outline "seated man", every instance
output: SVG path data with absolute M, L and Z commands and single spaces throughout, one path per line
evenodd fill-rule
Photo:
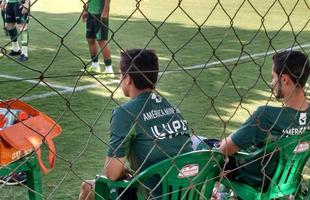
M 152 50 L 136 49 L 131 49 L 121 53 L 120 65 L 121 79 L 120 85 L 125 96 L 130 97 L 130 101 L 114 109 L 111 119 L 110 128 L 110 137 L 108 155 L 105 161 L 104 173 L 110 180 L 118 180 L 128 177 L 129 173 L 138 173 L 150 166 L 162 160 L 181 153 L 192 151 L 189 130 L 187 123 L 180 114 L 179 110 L 174 107 L 165 99 L 154 91 L 157 80 L 159 67 L 157 55 Z M 80 200 L 88 199 L 93 199 L 94 195 L 92 190 L 94 185 L 94 180 L 84 182 L 81 186 Z M 136 195 L 135 191 L 128 192 L 128 190 L 119 198 L 124 199 L 135 199 Z M 153 189 L 156 184 L 156 180 L 151 183 L 144 183 L 148 188 Z M 160 193 L 156 190 L 146 195 L 160 195 Z M 125 165 L 126 159 L 130 164 L 129 169 Z
M 283 137 L 288 137 L 292 135 L 303 134 L 304 131 L 310 129 L 310 111 L 309 104 L 305 95 L 305 87 L 309 74 L 309 61 L 303 53 L 296 51 L 285 51 L 280 53 L 276 53 L 273 57 L 272 76 L 272 87 L 274 95 L 278 99 L 282 99 L 283 107 L 267 106 L 260 106 L 239 129 L 221 141 L 220 150 L 225 155 L 231 155 L 240 150 L 248 151 L 257 148 L 263 147 L 268 139 L 275 141 Z M 243 182 L 254 187 L 267 187 L 277 166 L 278 158 L 276 153 L 270 160 L 266 159 L 248 164 L 251 160 L 241 161 L 236 159 L 234 164 L 231 158 L 227 166 L 232 169 L 237 169 L 227 174 L 228 178 Z

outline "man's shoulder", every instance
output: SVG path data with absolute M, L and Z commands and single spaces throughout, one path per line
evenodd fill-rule
M 271 114 L 273 115 L 282 111 L 280 110 L 283 110 L 283 107 L 279 107 L 267 105 L 262 105 L 264 106 L 260 106 L 255 110 L 254 115 L 263 116 Z
M 265 105 L 263 106 L 259 106 L 254 113 L 258 114 L 259 115 L 270 115 L 276 116 L 276 115 L 281 113 L 283 114 L 290 113 L 301 112 L 305 112 L 310 113 L 310 107 L 308 108 L 304 111 L 299 111 L 289 107 L 281 107 L 275 106 Z
M 141 103 L 140 103 L 136 101 L 131 101 L 133 100 L 130 101 L 120 105 L 114 109 L 113 113 L 115 114 L 124 115 L 129 115 L 136 114 L 136 112 L 138 112 L 141 108 Z
M 125 111 L 129 111 L 129 109 L 131 106 L 126 103 L 127 104 L 122 104 L 115 108 L 114 107 L 113 114 L 123 114 L 128 113 Z

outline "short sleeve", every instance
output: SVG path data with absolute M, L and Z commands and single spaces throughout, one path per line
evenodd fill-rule
M 108 156 L 111 157 L 116 157 L 118 158 L 125 157 L 128 152 L 129 144 L 131 138 L 129 134 L 131 130 L 133 118 L 124 108 L 120 107 L 114 110 L 113 109 L 112 116 L 110 122 L 110 135 L 108 152 Z
M 264 126 L 266 120 L 266 116 L 264 114 L 264 107 L 259 107 L 246 121 L 238 130 L 233 133 L 231 137 L 234 144 L 238 146 L 240 149 L 245 150 L 252 146 L 252 145 L 256 145 L 260 142 L 261 138 L 266 135 L 262 130 L 262 126 Z M 260 135 L 257 134 L 262 134 Z

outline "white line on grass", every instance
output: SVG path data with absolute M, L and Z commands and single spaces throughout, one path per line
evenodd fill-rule
M 17 76 L 6 75 L 0 74 L 0 77 L 3 78 L 17 80 L 22 80 L 24 82 L 26 82 L 36 84 L 40 81 L 36 80 L 23 80 L 25 78 L 15 77 Z M 47 86 L 48 85 L 53 88 L 56 88 L 66 90 L 72 89 L 73 88 L 69 87 L 53 84 L 48 83 L 46 84 L 42 82 L 38 83 L 43 86 Z
M 243 56 L 239 58 L 239 57 L 228 59 L 223 60 L 221 61 L 217 61 L 205 64 L 201 64 L 188 67 L 180 68 L 174 71 L 168 71 L 163 74 L 165 74 L 174 73 L 179 71 L 183 71 L 183 69 L 188 70 L 205 68 L 209 68 L 215 65 L 219 65 L 220 64 L 225 63 L 225 64 L 240 60 L 245 60 L 251 58 L 255 58 L 263 56 L 267 56 L 275 53 L 275 51 L 273 49 L 272 51 L 259 53 L 250 55 L 251 56 Z M 288 50 L 297 50 L 297 49 L 310 47 L 310 44 L 303 44 L 305 45 L 296 46 L 291 48 L 285 49 Z M 283 48 L 282 50 L 284 50 Z
M 78 91 L 82 91 L 87 89 L 99 87 L 100 85 L 99 83 L 95 83 L 95 84 L 86 85 L 74 88 L 69 88 L 64 90 L 58 91 L 60 94 L 64 94 L 68 93 L 73 92 L 73 89 L 76 93 Z M 37 95 L 34 95 L 27 97 L 20 98 L 23 100 L 26 101 L 32 100 L 45 98 L 57 95 L 57 93 L 55 92 L 50 92 L 46 93 Z M 102 82 L 102 84 L 107 85 L 112 85 L 116 83 L 118 84 L 121 81 L 117 80 L 110 80 L 112 81 Z
M 158 56 L 158 59 L 161 60 L 169 61 L 170 59 L 171 58 Z M 112 58 L 119 60 L 120 60 L 120 56 L 115 55 L 111 55 L 111 59 Z M 103 64 L 103 62 L 98 62 L 101 63 Z
M 223 63 L 227 64 L 238 60 L 244 60 L 252 58 L 257 58 L 263 56 L 267 56 L 272 54 L 276 52 L 274 51 L 270 51 L 268 52 L 264 52 L 245 56 L 228 59 L 222 60 L 221 62 L 219 61 L 209 63 L 205 64 L 201 64 L 182 68 L 178 68 L 177 70 L 173 71 L 168 71 L 163 74 L 177 73 L 183 71 L 184 69 L 187 70 L 198 69 L 205 68 L 209 68 L 216 65 Z M 24 100 L 29 100 L 40 99 L 48 97 L 57 95 L 57 93 L 55 92 L 49 92 L 47 93 L 38 95 L 34 95 L 27 97 L 21 98 Z M 94 84 L 77 87 L 76 86 L 75 91 L 82 91 L 91 88 L 99 87 L 101 85 L 98 83 Z M 72 92 L 74 88 L 70 87 L 66 87 L 54 85 L 52 87 L 64 89 L 58 93 L 64 94 L 67 93 Z M 287 49 L 297 50 L 297 49 L 310 47 L 310 43 L 290 48 Z M 115 80 L 104 83 L 103 81 L 103 84 L 108 85 L 119 84 L 119 80 Z M 160 75 L 162 74 L 164 73 L 160 73 Z

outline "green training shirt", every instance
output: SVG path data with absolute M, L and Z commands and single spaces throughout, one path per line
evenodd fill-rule
M 20 2 L 21 3 L 25 3 L 25 0 L 7 0 L 4 2 L 11 3 L 16 3 Z M 0 2 L 1 2 L 1 1 L 0 0 Z
M 21 1 L 22 0 L 6 0 L 7 3 L 17 3 Z
M 289 137 L 287 136 L 302 134 L 306 130 L 310 130 L 310 108 L 304 111 L 298 111 L 291 108 L 285 107 L 284 108 L 278 107 L 266 106 L 262 106 L 257 109 L 249 119 L 232 135 L 232 139 L 233 143 L 237 145 L 241 150 L 253 151 L 257 148 L 263 147 L 266 143 L 267 138 L 269 135 L 274 142 L 281 137 Z M 246 165 L 238 170 L 239 173 L 242 179 L 246 182 L 253 185 L 261 186 L 263 179 L 263 174 L 261 173 L 262 165 L 261 161 L 259 161 L 249 165 Z M 277 166 L 278 162 L 278 157 L 276 156 L 270 160 L 268 164 L 265 168 L 265 173 L 271 178 Z M 250 162 L 250 160 L 237 161 L 237 165 L 241 165 Z M 268 159 L 265 159 L 267 163 Z
M 88 4 L 88 12 L 92 14 L 101 14 L 102 10 L 103 10 L 105 1 L 103 0 L 89 0 L 87 4 Z
M 6 0 L 3 2 L 10 3 L 18 3 L 19 2 L 24 3 L 25 0 Z M 3 0 L 0 1 L 1 3 Z
M 110 125 L 110 137 L 108 153 L 108 157 L 127 157 L 130 163 L 132 169 L 137 170 L 140 166 L 142 170 L 153 164 L 165 159 L 169 156 L 174 156 L 180 153 L 192 151 L 190 139 L 190 132 L 186 120 L 185 121 L 178 110 L 177 110 L 162 97 L 153 93 L 144 92 L 131 100 L 127 103 L 115 109 L 112 115 Z

